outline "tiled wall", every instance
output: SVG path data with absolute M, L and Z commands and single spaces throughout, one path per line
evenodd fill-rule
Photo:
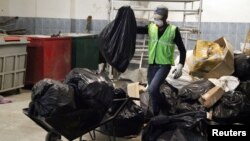
M 38 34 L 51 35 L 59 32 L 60 31 L 63 33 L 67 33 L 72 32 L 79 33 L 86 32 L 86 25 L 87 23 L 85 19 L 66 19 L 46 18 L 31 18 L 19 17 L 18 19 L 9 23 L 8 26 L 4 26 L 4 27 L 0 25 L 0 29 L 5 29 L 7 30 L 12 29 L 16 29 L 25 28 L 27 32 L 27 34 Z M 108 21 L 106 20 L 94 20 L 92 26 L 92 32 L 94 33 L 98 33 L 107 25 Z M 0 17 L 0 24 L 2 20 L 4 21 L 9 18 L 7 17 Z
M 201 23 L 201 32 L 202 30 L 201 39 L 204 40 L 208 40 L 212 41 L 217 39 L 221 37 L 225 37 L 233 46 L 235 49 L 239 50 L 240 48 L 240 43 L 244 42 L 247 32 L 250 28 L 250 23 L 229 23 L 225 22 L 221 23 L 217 22 L 205 22 Z M 187 48 L 190 49 L 192 49 L 193 48 L 195 43 L 190 41 L 188 44 Z M 173 23 L 176 24 L 179 26 L 183 23 L 175 23 L 177 22 Z M 192 23 L 191 24 L 192 26 Z
M 19 17 L 17 20 L 13 21 L 6 27 L 1 27 L 1 24 L 0 26 L 0 30 L 1 28 L 8 29 L 13 29 L 24 28 L 27 30 L 27 34 L 40 34 L 51 35 L 59 32 L 60 31 L 63 33 L 73 32 L 78 33 L 86 32 L 86 25 L 87 23 L 85 19 L 67 19 L 45 18 L 31 18 Z M 214 40 L 220 37 L 224 36 L 235 48 L 235 49 L 239 49 L 240 47 L 240 43 L 243 42 L 247 32 L 250 27 L 250 23 L 230 23 L 208 22 L 203 22 L 201 26 L 202 26 L 202 30 L 201 39 L 208 40 Z M 108 20 L 94 20 L 92 25 L 93 33 L 98 33 L 108 24 Z M 191 49 L 194 47 L 194 42 L 190 41 L 186 48 Z M 176 26 L 181 26 L 182 22 L 174 22 L 172 23 L 178 25 Z M 7 17 L 0 17 L 0 23 L 6 19 Z M 193 23 L 189 23 L 190 25 L 195 24 Z

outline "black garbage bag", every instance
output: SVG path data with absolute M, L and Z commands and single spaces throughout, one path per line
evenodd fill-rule
M 75 68 L 71 70 L 69 74 L 67 74 L 65 79 L 64 82 L 66 84 L 73 84 L 80 90 L 84 90 L 87 85 L 93 82 L 105 82 L 109 84 L 109 85 L 113 85 L 112 84 L 111 80 L 106 77 L 99 75 L 92 71 L 86 68 Z
M 176 106 L 176 114 L 181 113 L 183 113 L 195 111 L 199 111 L 201 110 L 205 111 L 205 107 L 201 105 L 198 101 L 196 102 L 191 102 L 189 103 L 185 102 L 181 102 L 179 100 Z
M 226 92 L 223 96 L 214 107 L 213 114 L 213 119 L 221 120 L 226 121 L 228 119 L 235 119 L 233 118 L 238 117 L 239 113 L 241 112 L 243 108 L 245 103 L 244 101 L 245 97 L 244 96 L 241 92 L 237 91 L 233 91 L 235 92 Z
M 160 89 L 160 93 L 162 96 L 161 109 L 163 113 L 168 115 L 171 114 L 175 114 L 176 112 L 176 107 L 178 100 L 178 89 L 169 84 L 166 80 L 161 86 Z
M 115 19 L 103 29 L 99 36 L 100 40 L 100 49 L 103 56 L 107 62 L 117 70 L 120 72 L 124 72 L 127 68 L 129 63 L 133 56 L 135 51 L 136 35 L 136 27 L 137 29 L 136 21 L 133 10 L 129 7 L 121 7 L 118 11 L 118 12 Z
M 166 114 L 167 115 L 171 114 L 175 114 L 176 110 L 176 107 L 178 99 L 177 93 L 178 95 L 178 89 L 177 89 L 171 85 L 166 81 L 161 85 L 160 90 L 160 103 L 161 109 L 162 114 Z M 148 92 L 145 92 L 140 94 L 140 103 L 143 110 L 145 117 L 146 122 L 149 119 L 153 117 L 152 106 L 151 100 L 149 95 Z
M 83 109 L 92 109 L 95 111 L 96 115 L 96 117 L 98 116 L 100 120 L 102 119 L 107 111 L 111 105 L 113 99 L 114 91 L 113 93 L 113 88 L 108 85 L 107 83 L 103 82 L 92 82 L 94 83 L 90 83 L 86 88 L 76 95 L 76 99 L 75 100 L 78 106 L 78 108 Z M 86 114 L 88 114 L 87 112 Z
M 177 129 L 169 131 L 164 132 L 157 140 L 158 141 L 207 141 L 206 137 L 201 135 L 202 134 L 196 133 L 196 132 L 185 129 L 181 129 L 177 128 Z
M 240 83 L 240 84 L 236 90 L 242 92 L 242 93 L 245 97 L 245 101 L 244 99 L 245 103 L 244 110 L 243 110 L 244 112 L 249 114 L 249 118 L 250 116 L 250 79 L 249 81 L 241 82 Z
M 243 81 L 250 80 L 250 57 L 243 54 L 238 54 L 240 55 L 235 55 L 234 59 L 235 63 L 234 62 L 235 72 L 233 73 L 233 77 L 234 76 L 238 77 L 240 81 Z
M 29 105 L 29 115 L 36 117 L 40 116 L 43 117 L 49 117 L 53 115 L 62 114 L 69 112 L 76 109 L 75 103 L 74 100 L 74 92 L 73 88 L 67 85 L 61 83 L 57 81 L 49 79 L 45 79 L 36 83 L 32 89 L 31 100 L 32 100 Z
M 113 99 L 114 93 L 114 89 L 109 79 L 105 78 L 100 75 L 98 75 L 87 69 L 77 68 L 71 71 L 66 77 L 65 81 L 63 82 L 73 87 L 75 91 L 75 99 L 76 105 L 78 109 L 92 110 L 95 114 L 96 122 L 98 122 L 102 120 L 105 114 L 111 105 Z M 87 112 L 86 115 L 88 114 Z
M 123 100 L 119 100 L 117 101 L 114 102 L 114 100 L 111 105 L 112 105 L 109 109 L 108 111 L 110 115 L 116 114 L 115 113 L 120 107 L 124 101 Z M 114 99 L 123 99 L 128 97 L 128 96 L 124 89 L 120 88 L 118 88 L 114 90 Z
M 239 86 L 236 89 L 236 91 L 240 91 L 244 96 L 244 103 L 245 103 L 243 108 L 239 115 L 238 114 L 237 119 L 238 121 L 243 123 L 246 124 L 250 125 L 250 119 L 249 121 L 250 117 L 250 80 L 246 81 L 241 81 Z
M 122 137 L 134 135 L 138 135 L 140 132 L 142 128 L 144 121 L 144 115 L 142 109 L 142 108 L 137 105 L 131 100 L 129 100 L 125 107 L 124 107 L 115 119 L 102 126 L 100 128 L 103 133 L 114 136 L 118 137 Z M 114 114 L 121 105 L 124 102 L 122 101 L 118 102 L 113 102 L 112 107 L 109 112 L 107 116 L 107 118 Z M 125 98 L 128 96 L 127 95 L 122 89 L 118 89 L 120 90 L 117 90 L 115 95 L 115 99 Z
M 182 102 L 190 102 L 197 101 L 200 97 L 201 95 L 206 93 L 208 91 L 215 86 L 213 83 L 208 80 L 200 80 L 196 81 L 183 87 L 184 88 L 181 88 L 178 95 Z
M 246 81 L 241 81 L 239 85 L 236 89 L 236 91 L 240 91 L 243 95 L 245 95 L 246 100 L 245 98 L 246 103 L 250 103 L 250 80 Z
M 160 115 L 153 118 L 151 120 L 148 125 L 144 128 L 142 136 L 142 141 L 156 141 L 164 132 L 169 131 L 173 131 L 177 129 L 181 129 L 194 130 L 202 120 L 206 118 L 206 112 L 202 111 L 197 111 L 193 112 L 185 113 L 182 114 L 170 116 Z

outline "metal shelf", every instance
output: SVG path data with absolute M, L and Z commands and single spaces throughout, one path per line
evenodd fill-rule
M 173 10 L 175 9 L 171 9 L 167 11 L 172 12 L 192 12 L 197 14 L 199 11 L 199 9 L 195 10 L 191 10 L 179 9 Z M 135 11 L 154 11 L 155 9 L 146 8 L 142 8 L 130 7 Z M 119 10 L 119 8 L 115 7 L 114 6 L 113 10 Z M 185 13 L 188 14 L 190 13 Z
M 110 2 L 110 9 L 109 13 L 110 21 L 113 20 L 114 15 L 115 13 L 120 7 L 121 2 L 161 2 L 161 4 L 168 3 L 183 3 L 183 10 L 182 8 L 178 9 L 169 9 L 169 12 L 179 12 L 183 13 L 183 15 L 182 26 L 179 27 L 181 33 L 184 40 L 185 47 L 188 47 L 188 42 L 191 41 L 196 41 L 200 36 L 201 30 L 200 32 L 201 26 L 201 13 L 203 12 L 202 7 L 203 0 L 109 0 Z M 141 68 L 143 62 L 148 59 L 147 52 L 147 47 L 148 39 L 146 35 L 145 34 L 144 39 L 137 39 L 137 43 L 135 51 L 135 54 L 131 62 L 135 62 L 139 64 L 139 68 Z M 150 18 L 150 12 L 152 15 L 152 13 L 155 9 L 156 8 L 151 8 L 147 7 L 147 6 L 143 7 L 137 3 L 131 3 L 129 6 L 135 11 L 143 12 L 147 12 L 148 14 L 148 21 Z M 192 16 L 197 16 L 197 21 L 193 24 L 192 25 L 188 24 L 188 19 Z M 196 35 L 197 39 L 194 38 L 190 38 L 193 36 L 190 35 Z M 198 4 L 198 7 L 194 7 L 194 4 Z

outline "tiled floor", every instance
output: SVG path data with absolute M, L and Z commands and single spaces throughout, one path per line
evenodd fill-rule
M 47 132 L 37 125 L 31 120 L 22 113 L 22 109 L 27 107 L 30 101 L 30 95 L 31 95 L 30 91 L 26 90 L 22 90 L 20 94 L 15 94 L 8 96 L 3 95 L 14 102 L 7 104 L 0 104 L 0 141 L 45 141 L 45 137 L 47 133 Z M 102 141 L 108 141 L 109 139 L 108 137 L 99 133 L 97 133 L 97 139 L 95 140 Z M 128 139 L 122 139 L 120 138 L 116 140 L 118 141 L 140 141 L 140 136 L 136 137 L 138 138 Z M 87 134 L 83 136 L 83 140 L 91 140 L 89 135 Z M 62 141 L 67 141 L 64 137 Z

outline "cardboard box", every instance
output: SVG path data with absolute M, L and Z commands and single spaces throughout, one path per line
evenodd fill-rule
M 215 61 L 218 64 L 216 65 L 208 71 L 206 71 L 206 69 L 195 70 L 194 68 L 196 61 L 194 56 L 192 57 L 191 57 L 187 59 L 187 63 L 189 67 L 190 71 L 190 75 L 205 78 L 219 78 L 222 76 L 231 75 L 234 71 L 234 59 L 233 48 L 231 44 L 223 37 L 222 37 L 218 39 L 214 41 L 214 42 L 219 44 L 222 49 L 223 47 L 223 55 L 224 55 L 222 59 L 220 59 L 219 63 Z M 196 54 L 196 47 L 193 52 L 194 55 Z
M 127 85 L 127 91 L 129 96 L 132 97 L 136 98 L 140 98 L 140 92 L 146 91 L 146 88 L 140 85 L 139 86 L 139 82 L 134 82 L 136 83 L 131 83 Z M 140 101 L 134 100 L 135 103 L 140 106 Z
M 199 98 L 199 101 L 204 107 L 209 108 L 213 106 L 223 95 L 225 93 L 223 89 L 217 86 L 215 86 L 206 93 Z
M 242 50 L 243 54 L 248 55 L 250 55 L 250 28 L 249 30 L 246 37 L 245 42 L 242 48 Z

